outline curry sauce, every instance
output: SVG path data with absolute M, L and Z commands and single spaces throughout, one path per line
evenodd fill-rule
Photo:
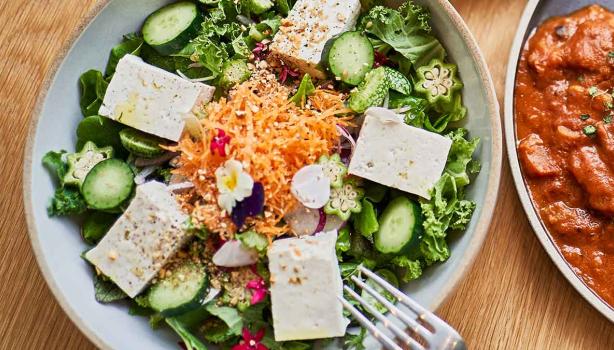
M 538 28 L 523 50 L 518 70 L 515 92 L 515 116 L 519 158 L 535 207 L 541 218 L 564 257 L 586 284 L 610 305 L 614 305 L 614 121 L 614 13 L 595 5 L 578 11 L 566 17 L 552 18 Z

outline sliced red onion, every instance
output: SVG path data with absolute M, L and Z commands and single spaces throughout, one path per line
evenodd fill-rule
M 175 157 L 179 155 L 179 153 L 173 152 L 167 152 L 155 158 L 136 158 L 134 162 L 135 166 L 141 168 L 151 166 L 159 166 L 164 164 L 168 162 Z
M 356 147 L 356 142 L 350 132 L 344 127 L 340 125 L 336 125 L 337 129 L 341 136 L 350 143 L 352 151 L 353 152 Z
M 297 200 L 306 207 L 313 209 L 318 209 L 324 207 L 330 198 L 331 191 L 330 188 L 330 180 L 324 173 L 322 166 L 317 164 L 302 167 L 293 177 L 291 185 L 291 191 Z
M 239 240 L 233 240 L 225 243 L 214 255 L 212 259 L 213 263 L 218 266 L 231 268 L 247 266 L 254 264 L 258 261 L 258 254 L 255 250 L 246 248 Z
M 317 233 L 323 231 L 326 225 L 327 221 L 327 216 L 322 208 L 321 207 L 318 211 L 319 217 L 318 225 L 317 226 L 314 233 Z
M 134 181 L 136 185 L 141 185 L 145 183 L 148 177 L 154 173 L 158 168 L 159 170 L 159 166 L 149 166 L 144 168 L 135 176 Z

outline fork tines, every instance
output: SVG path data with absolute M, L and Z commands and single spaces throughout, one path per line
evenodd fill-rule
M 435 349 L 465 349 L 464 341 L 456 331 L 429 311 L 400 291 L 382 278 L 363 266 L 357 269 L 368 278 L 394 296 L 397 301 L 407 307 L 414 316 L 410 316 L 401 310 L 360 278 L 352 275 L 351 280 L 359 287 L 370 295 L 382 305 L 395 317 L 405 325 L 405 330 L 400 327 L 379 311 L 355 291 L 346 285 L 344 289 L 347 294 L 356 301 L 397 338 L 398 343 L 389 337 L 347 300 L 339 298 L 343 305 L 361 325 L 365 327 L 387 350 L 401 350 L 405 348 L 414 350 Z M 414 339 L 407 333 L 412 333 Z

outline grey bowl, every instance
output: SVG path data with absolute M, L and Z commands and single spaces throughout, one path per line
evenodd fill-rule
M 168 331 L 152 331 L 145 319 L 128 315 L 125 305 L 102 305 L 95 302 L 90 268 L 79 256 L 86 247 L 79 237 L 78 225 L 67 219 L 51 219 L 46 216 L 46 205 L 54 190 L 53 182 L 40 163 L 42 157 L 47 151 L 61 149 L 72 150 L 76 141 L 74 131 L 81 117 L 78 101 L 78 76 L 89 68 L 103 69 L 111 47 L 118 43 L 123 34 L 138 30 L 146 15 L 170 1 L 160 0 L 116 0 L 101 2 L 76 30 L 49 74 L 33 116 L 29 139 L 25 151 L 24 182 L 24 199 L 31 241 L 39 264 L 47 283 L 62 307 L 72 320 L 98 347 L 108 349 L 163 349 L 176 347 L 177 338 Z M 472 264 L 481 247 L 489 227 L 498 192 L 502 157 L 502 140 L 498 105 L 490 75 L 477 44 L 461 18 L 448 1 L 422 1 L 432 10 L 434 27 L 454 61 L 458 63 L 465 86 L 464 93 L 469 116 L 466 126 L 473 136 L 480 136 L 483 141 L 477 154 L 484 167 L 468 194 L 479 205 L 467 232 L 452 239 L 452 257 L 445 263 L 429 268 L 422 279 L 406 287 L 405 291 L 431 310 L 436 309 L 453 290 Z
M 529 0 L 521 19 L 511 51 L 508 66 L 505 91 L 505 114 L 504 118 L 507 149 L 514 182 L 525 212 L 538 239 L 556 266 L 574 288 L 578 291 L 580 295 L 602 314 L 612 322 L 614 322 L 614 309 L 605 302 L 582 281 L 575 273 L 572 267 L 567 262 L 547 231 L 534 207 L 519 164 L 514 113 L 514 91 L 516 79 L 516 70 L 521 51 L 526 41 L 537 26 L 550 17 L 565 15 L 585 6 L 597 3 L 612 7 L 614 1 L 577 0 L 573 1 L 561 0 Z

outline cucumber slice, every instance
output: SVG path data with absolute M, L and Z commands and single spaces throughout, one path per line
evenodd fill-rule
M 83 197 L 90 208 L 98 210 L 108 210 L 116 208 L 128 199 L 133 191 L 134 183 L 134 174 L 128 164 L 118 159 L 109 159 L 99 163 L 89 172 L 84 181 L 81 189 Z
M 246 61 L 238 59 L 226 62 L 223 67 L 219 83 L 220 86 L 225 89 L 229 89 L 235 85 L 243 82 L 247 80 L 251 75 L 251 71 L 250 71 Z
M 374 244 L 377 250 L 385 254 L 399 254 L 407 252 L 417 245 L 422 240 L 423 234 L 422 219 L 420 207 L 418 204 L 404 196 L 400 196 L 392 200 L 385 209 L 380 219 L 380 226 L 379 230 L 375 235 Z
M 153 158 L 162 155 L 166 151 L 159 146 L 165 143 L 166 141 L 158 137 L 131 128 L 127 128 L 122 130 L 119 134 L 123 147 L 136 156 L 146 158 Z
M 365 35 L 360 32 L 346 32 L 334 40 L 330 48 L 328 55 L 328 64 L 331 71 L 337 79 L 351 85 L 357 85 L 362 82 L 368 72 L 371 71 L 374 63 L 374 50 L 370 41 Z
M 201 307 L 207 295 L 209 288 L 208 279 L 203 267 L 190 261 L 186 261 L 173 269 L 170 276 L 167 276 L 151 287 L 148 297 L 151 307 L 166 317 L 171 317 L 183 314 Z
M 398 71 L 388 67 L 385 67 L 386 72 L 390 83 L 390 89 L 398 92 L 404 95 L 410 95 L 413 89 L 413 88 L 408 78 Z
M 382 106 L 390 87 L 390 83 L 384 66 L 368 72 L 363 82 L 351 93 L 349 101 L 349 107 L 354 111 L 358 113 L 363 113 L 370 107 Z
M 144 41 L 162 55 L 170 55 L 178 52 L 186 46 L 197 34 L 203 21 L 203 16 L 195 3 L 187 1 L 180 1 L 166 6 L 152 13 L 146 20 L 142 29 Z

